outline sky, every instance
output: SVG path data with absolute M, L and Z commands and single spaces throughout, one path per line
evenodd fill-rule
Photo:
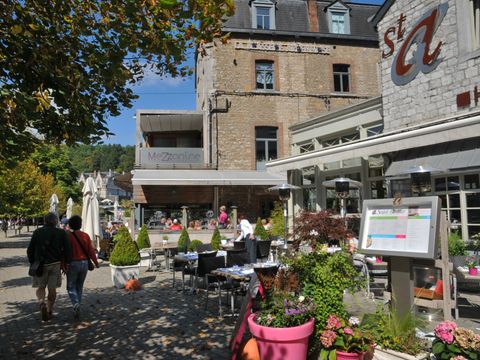
M 186 110 L 195 110 L 195 85 L 194 76 L 186 78 L 163 78 L 153 73 L 147 73 L 143 82 L 131 88 L 140 97 L 133 104 L 132 108 L 124 109 L 119 116 L 108 119 L 108 129 L 115 134 L 103 140 L 105 144 L 135 145 L 135 114 L 137 110 L 143 109 Z M 384 0 L 357 0 L 348 2 L 375 4 L 383 4 Z M 194 66 L 193 54 L 189 59 L 188 64 Z

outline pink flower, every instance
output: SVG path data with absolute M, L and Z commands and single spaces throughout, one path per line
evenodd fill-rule
M 451 359 L 454 360 L 467 360 L 466 358 L 460 355 L 456 356 L 453 358 Z
M 325 330 L 322 334 L 321 333 L 320 340 L 324 348 L 329 348 L 333 345 L 335 341 L 337 336 L 335 332 L 331 330 Z
M 340 329 L 341 327 L 341 323 L 339 318 L 334 315 L 330 315 L 327 321 L 326 328 L 327 329 L 333 330 Z
M 344 328 L 344 333 L 347 335 L 353 335 L 354 333 L 352 329 L 348 327 Z
M 454 337 L 453 332 L 457 327 L 457 326 L 454 322 L 448 321 L 444 321 L 437 325 L 434 330 L 435 336 L 439 338 L 442 342 L 444 342 L 448 344 L 452 344 L 454 340 Z

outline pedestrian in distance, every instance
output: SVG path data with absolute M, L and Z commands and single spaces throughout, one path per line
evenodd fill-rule
M 88 272 L 88 263 L 90 258 L 98 269 L 99 264 L 89 235 L 81 230 L 82 220 L 80 216 L 74 215 L 69 220 L 69 226 L 71 230 L 69 234 L 69 239 L 72 250 L 72 260 L 67 270 L 67 289 L 73 308 L 74 314 L 74 318 L 78 319 L 80 315 L 80 307 L 82 299 L 84 283 Z
M 71 260 L 71 249 L 69 240 L 65 231 L 61 229 L 57 228 L 58 218 L 55 213 L 48 213 L 45 217 L 44 222 L 44 226 L 34 231 L 27 250 L 27 254 L 30 265 L 39 260 L 43 270 L 40 276 L 33 276 L 32 288 L 36 288 L 36 294 L 40 309 L 42 321 L 46 321 L 52 318 L 53 314 L 53 309 L 56 298 L 56 289 L 60 287 L 62 282 L 61 267 L 65 270 Z M 47 303 L 45 303 L 46 287 L 48 290 Z

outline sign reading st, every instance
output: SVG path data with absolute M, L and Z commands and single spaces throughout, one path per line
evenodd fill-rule
M 404 25 L 407 18 L 402 12 L 397 22 L 399 27 L 391 27 L 386 30 L 384 36 L 384 41 L 389 50 L 382 52 L 382 58 L 389 58 L 395 51 L 395 44 L 392 37 L 397 34 L 396 39 L 399 42 L 405 39 L 401 45 L 399 50 L 395 56 L 392 64 L 391 71 L 392 81 L 398 86 L 407 84 L 415 78 L 419 72 L 426 74 L 432 72 L 438 65 L 442 61 L 439 57 L 443 43 L 442 41 L 432 45 L 433 38 L 439 26 L 443 20 L 448 10 L 448 3 L 443 3 L 427 11 L 419 18 L 407 34 Z

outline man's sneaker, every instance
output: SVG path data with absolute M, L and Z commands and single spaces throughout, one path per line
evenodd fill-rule
M 48 314 L 47 307 L 45 303 L 41 303 L 40 305 L 41 317 L 43 321 L 47 321 L 49 318 L 48 319 Z
M 79 319 L 80 315 L 80 304 L 76 303 L 78 304 L 75 304 L 73 308 L 74 314 L 74 319 L 77 320 Z

